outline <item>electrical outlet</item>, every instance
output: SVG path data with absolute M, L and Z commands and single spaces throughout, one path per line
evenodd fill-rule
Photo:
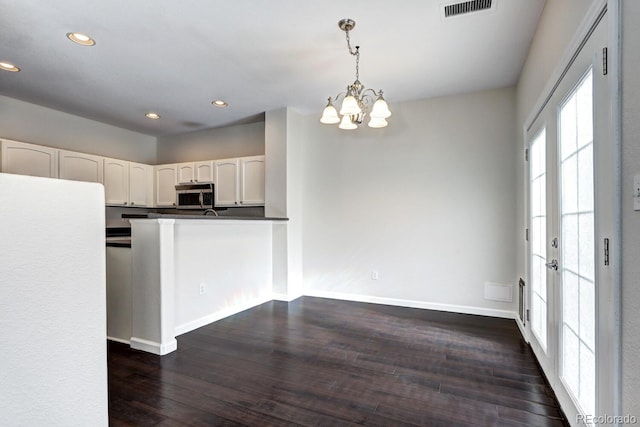
M 373 270 L 371 273 L 371 280 L 378 280 L 379 277 L 378 272 L 379 271 Z
M 206 287 L 205 283 L 200 283 L 199 288 L 199 294 L 201 295 L 206 293 Z

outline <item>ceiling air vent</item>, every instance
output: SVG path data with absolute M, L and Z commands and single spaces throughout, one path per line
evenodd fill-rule
M 459 3 L 451 4 L 444 6 L 444 17 L 446 18 L 484 10 L 491 9 L 493 0 L 472 0 L 468 1 Z

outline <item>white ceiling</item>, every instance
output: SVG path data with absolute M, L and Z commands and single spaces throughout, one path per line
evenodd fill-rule
M 441 6 L 453 0 L 334 0 L 312 1 L 288 0 L 83 0 L 0 0 L 0 61 L 10 61 L 22 69 L 20 73 L 0 72 L 0 94 L 151 135 L 173 134 L 253 120 L 268 110 L 289 106 L 303 113 L 321 113 L 328 96 L 334 96 L 355 80 L 355 59 L 348 54 L 344 34 L 336 25 L 341 18 L 353 18 L 357 24 L 351 35 L 353 45 L 361 45 L 360 79 L 368 88 L 383 89 L 391 110 L 395 102 L 509 86 L 517 82 L 545 0 L 496 0 L 494 9 L 446 19 L 441 18 Z M 73 31 L 88 33 L 98 42 L 93 48 L 72 44 L 64 35 Z M 227 109 L 214 108 L 209 102 L 220 97 L 230 103 Z M 144 118 L 146 111 L 157 111 L 163 118 L 155 121 Z

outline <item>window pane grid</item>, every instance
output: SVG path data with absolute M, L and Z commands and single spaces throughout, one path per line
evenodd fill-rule
M 562 280 L 562 377 L 569 390 L 578 401 L 583 411 L 588 414 L 595 414 L 595 255 L 593 156 L 593 128 L 592 75 L 591 70 L 562 106 L 560 112 L 560 189 L 561 263 L 560 276 Z
M 547 301 L 546 250 L 547 233 L 546 228 L 547 215 L 546 192 L 546 130 L 542 129 L 532 141 L 530 149 L 531 154 L 530 171 L 530 239 L 532 296 L 531 313 L 531 328 L 545 352 L 547 345 Z

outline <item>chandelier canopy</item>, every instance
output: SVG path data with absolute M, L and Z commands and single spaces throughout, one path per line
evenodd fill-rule
M 379 128 L 386 127 L 389 123 L 385 120 L 392 115 L 384 99 L 382 90 L 376 91 L 365 87 L 359 80 L 359 66 L 360 54 L 359 50 L 360 46 L 355 46 L 355 50 L 351 48 L 349 32 L 355 27 L 355 21 L 347 18 L 339 21 L 338 25 L 341 30 L 345 31 L 346 35 L 347 46 L 350 54 L 356 57 L 356 78 L 354 82 L 346 87 L 346 92 L 341 92 L 333 98 L 328 97 L 328 103 L 323 112 L 320 122 L 326 124 L 333 124 L 340 123 L 338 128 L 348 130 L 357 129 L 359 124 L 362 124 L 368 114 L 369 118 L 368 127 Z M 343 99 L 339 114 L 334 105 L 339 99 Z M 341 120 L 338 114 L 343 115 Z

